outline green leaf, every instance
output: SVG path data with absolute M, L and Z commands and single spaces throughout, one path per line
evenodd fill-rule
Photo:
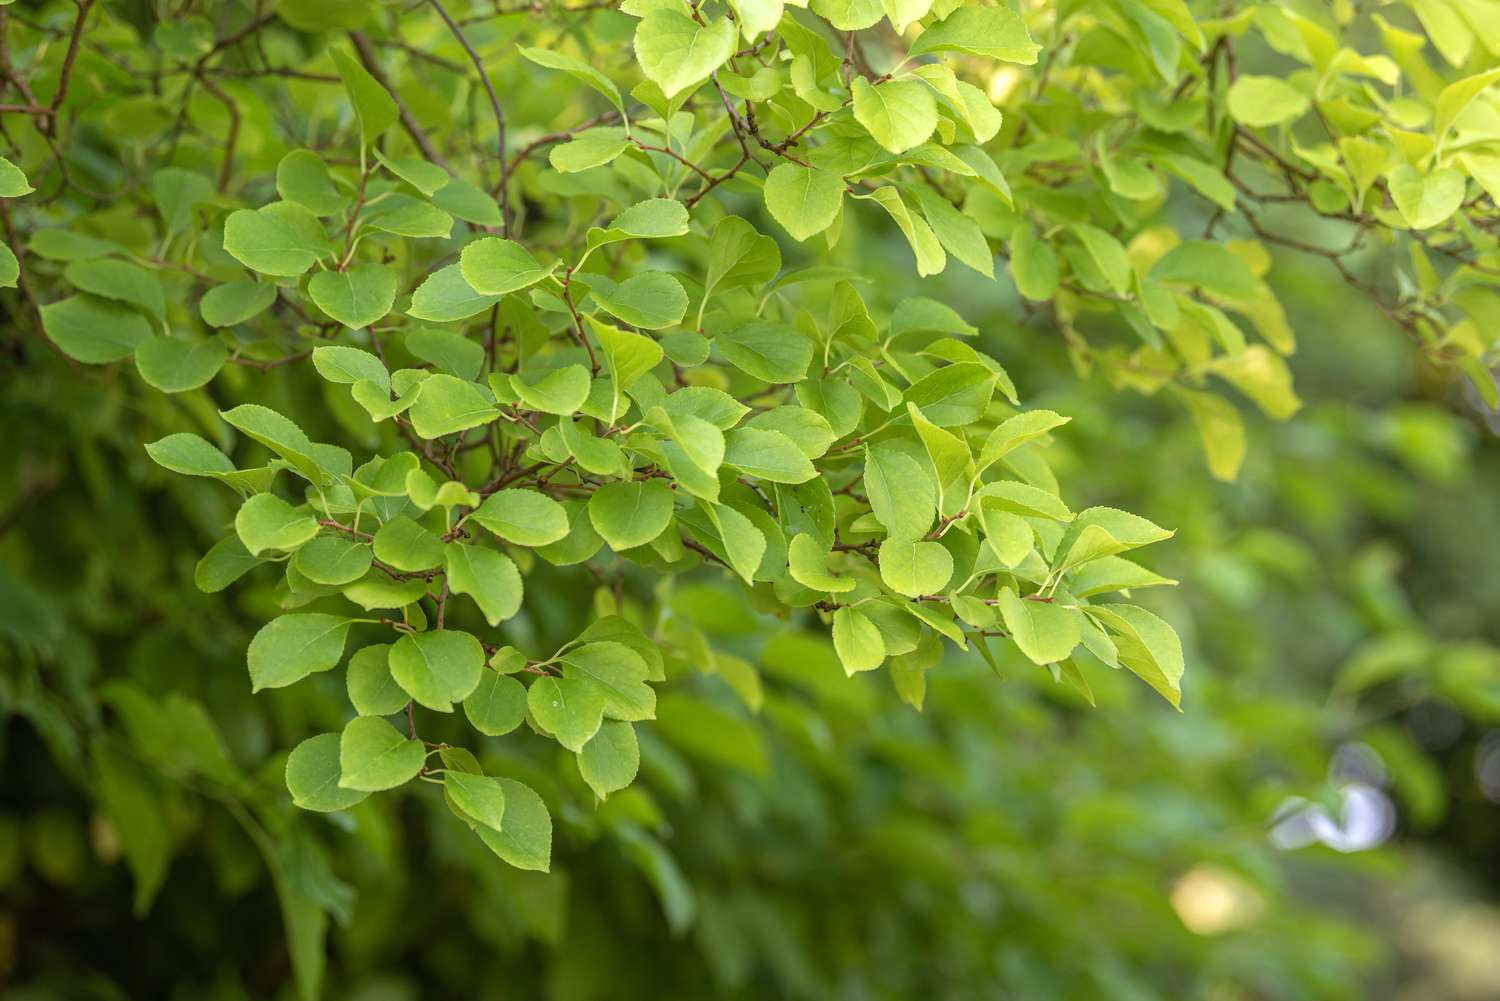
M 30 184 L 25 174 L 13 163 L 8 159 L 0 156 L 0 197 L 7 198 L 13 198 L 23 196 L 36 190 Z
M 1071 521 L 1075 516 L 1057 496 L 1045 490 L 1023 483 L 1012 481 L 997 481 L 985 485 L 977 494 L 983 507 L 1006 511 L 1026 517 L 1037 517 L 1060 521 Z
M 1274 77 L 1245 74 L 1239 76 L 1229 88 L 1227 96 L 1227 107 L 1232 118 L 1240 124 L 1256 128 L 1267 128 L 1295 120 L 1308 110 L 1310 103 L 1308 96 L 1284 80 Z
M 559 678 L 550 676 L 538 677 L 528 689 L 527 704 L 531 715 L 544 730 L 555 737 L 559 743 L 571 751 L 578 752 L 599 729 L 603 719 L 604 703 L 601 691 L 593 682 L 585 679 Z
M 1112 235 L 1097 227 L 1086 224 L 1074 224 L 1071 228 L 1074 235 L 1079 239 L 1095 265 L 1117 295 L 1125 296 L 1131 288 L 1133 270 L 1124 248 Z
M 388 157 L 378 148 L 373 151 L 376 160 L 392 173 L 425 195 L 430 197 L 447 185 L 453 179 L 445 169 L 424 159 L 408 157 Z
M 575 173 L 587 170 L 610 163 L 632 145 L 624 128 L 599 127 L 582 132 L 569 141 L 553 147 L 548 156 L 549 163 L 558 171 L 564 173 Z
M 873 445 L 866 449 L 864 485 L 875 517 L 885 529 L 892 540 L 916 541 L 928 532 L 936 513 L 935 485 L 916 460 L 896 448 L 885 445 Z
M 225 483 L 244 493 L 260 492 L 268 487 L 274 469 L 238 471 L 228 457 L 201 437 L 188 433 L 175 433 L 146 445 L 145 449 L 153 461 L 165 468 L 184 475 L 210 477 Z
M 1179 388 L 1178 393 L 1188 405 L 1199 433 L 1210 472 L 1218 480 L 1232 482 L 1237 476 L 1245 455 L 1246 447 L 1244 424 L 1239 412 L 1232 403 L 1217 395 Z
M 160 321 L 165 318 L 165 300 L 160 280 L 152 271 L 130 262 L 105 258 L 69 262 L 64 271 L 64 279 L 81 291 L 141 308 Z
M 857 673 L 876 669 L 883 663 L 887 651 L 881 632 L 869 618 L 857 609 L 843 606 L 834 612 L 832 622 L 832 637 L 835 650 L 846 674 L 851 677 Z
M 460 270 L 462 278 L 473 290 L 486 296 L 501 296 L 530 287 L 550 275 L 555 268 L 556 264 L 543 268 L 524 248 L 512 241 L 495 237 L 487 237 L 472 242 L 465 246 L 460 256 Z
M 1180 683 L 1185 667 L 1179 638 L 1170 625 L 1149 611 L 1131 605 L 1110 603 L 1105 605 L 1086 606 L 1089 615 L 1109 628 L 1113 633 L 1121 664 L 1145 681 L 1175 707 L 1180 707 L 1181 690 Z
M 39 229 L 32 233 L 27 248 L 29 252 L 50 260 L 67 261 L 103 257 L 112 254 L 122 254 L 126 252 L 124 247 L 112 241 L 89 236 L 83 233 L 59 227 Z
M 716 225 L 710 238 L 704 278 L 704 302 L 715 292 L 741 287 L 759 288 L 776 276 L 781 266 L 780 250 L 773 239 L 760 233 L 748 222 L 737 216 L 727 216 Z
M 4 244 L 0 242 L 0 288 L 14 288 L 18 287 L 20 272 L 19 262 L 12 250 Z
M 1390 193 L 1407 224 L 1414 229 L 1429 229 L 1446 221 L 1462 204 L 1466 188 L 1466 176 L 1456 168 L 1444 167 L 1425 175 L 1415 167 L 1404 164 L 1389 172 L 1388 183 Z
M 496 831 L 501 831 L 505 805 L 504 786 L 499 779 L 482 775 L 476 775 L 450 769 L 444 773 L 445 789 L 452 802 L 470 818 Z
M 236 535 L 228 535 L 215 544 L 195 565 L 194 584 L 202 593 L 217 593 L 261 563 L 259 559 L 250 555 Z
M 359 329 L 372 325 L 389 313 L 393 305 L 397 286 L 397 277 L 394 269 L 380 264 L 367 264 L 343 272 L 325 271 L 317 273 L 308 283 L 307 290 L 314 303 L 332 318 L 352 329 Z
M 586 276 L 594 301 L 607 312 L 624 322 L 639 329 L 654 330 L 672 326 L 680 322 L 685 314 L 688 303 L 687 294 L 678 279 L 664 272 L 646 271 L 634 275 L 618 285 L 603 277 L 591 274 Z
M 1079 513 L 1057 544 L 1053 561 L 1058 573 L 1094 559 L 1165 540 L 1174 534 L 1137 515 L 1109 507 L 1093 507 Z
M 628 237 L 641 238 L 667 238 L 684 235 L 688 230 L 689 217 L 686 207 L 679 201 L 669 198 L 652 198 L 633 204 L 618 216 L 610 226 L 610 230 Z
M 987 467 L 1014 450 L 1040 438 L 1069 422 L 1070 418 L 1061 416 L 1051 410 L 1035 410 L 1018 414 L 1002 422 L 987 437 L 980 454 L 980 467 Z
M 1025 656 L 1037 664 L 1055 663 L 1068 657 L 1081 640 L 1079 611 L 1045 601 L 1025 599 L 1018 596 L 1012 588 L 1001 589 L 998 605 L 1006 630 Z
M 778 431 L 792 439 L 802 453 L 810 459 L 815 459 L 824 455 L 837 437 L 826 418 L 813 410 L 798 406 L 787 405 L 773 408 L 757 414 L 748 422 L 748 427 Z
M 436 711 L 452 712 L 454 702 L 461 702 L 477 688 L 484 668 L 484 652 L 478 640 L 468 633 L 454 630 L 438 630 L 404 635 L 391 647 L 388 666 L 392 677 L 417 703 Z
M 891 217 L 905 237 L 915 256 L 918 274 L 923 276 L 940 273 L 946 268 L 946 255 L 940 240 L 923 217 L 913 215 L 894 185 L 885 185 L 863 196 L 855 196 L 876 201 Z
M 606 798 L 609 793 L 626 788 L 633 782 L 639 769 L 640 759 L 639 747 L 634 728 L 630 723 L 606 719 L 595 735 L 585 744 L 577 759 L 581 776 L 600 799 Z
M 522 578 L 513 561 L 503 554 L 483 546 L 449 543 L 445 548 L 445 565 L 448 584 L 452 593 L 469 595 L 474 600 L 490 625 L 494 626 L 514 616 L 520 609 L 523 596 Z
M 454 223 L 453 216 L 424 200 L 397 193 L 388 195 L 381 201 L 367 207 L 361 217 L 361 225 L 371 230 L 413 238 L 446 239 L 451 233 Z
M 240 508 L 235 517 L 235 529 L 246 548 L 253 556 L 268 550 L 292 551 L 311 540 L 318 532 L 317 518 L 308 513 L 299 511 L 282 499 L 268 492 L 251 496 Z
M 312 354 L 313 365 L 320 375 L 328 381 L 337 384 L 353 385 L 363 381 L 372 382 L 384 391 L 389 391 L 391 384 L 390 376 L 382 362 L 372 353 L 356 348 L 338 345 L 325 345 L 314 348 Z
M 151 325 L 139 312 L 118 303 L 88 295 L 75 295 L 41 307 L 42 326 L 48 338 L 70 357 L 89 364 L 103 364 L 119 360 L 130 355 L 138 345 L 152 335 Z
M 273 619 L 260 629 L 252 639 L 247 652 L 247 657 L 253 691 L 288 686 L 314 673 L 333 669 L 342 658 L 345 641 L 351 621 L 345 617 L 319 613 L 288 613 Z
M 669 417 L 664 409 L 653 407 L 648 413 L 648 420 L 668 435 L 669 440 L 662 445 L 669 467 L 681 481 L 684 476 L 693 477 L 691 481 L 683 480 L 684 485 L 708 485 L 706 499 L 717 499 L 717 474 L 725 456 L 725 436 L 717 427 L 707 421 L 692 415 L 683 415 L 674 419 Z M 695 471 L 702 475 L 694 476 Z
M 1294 389 L 1290 371 L 1283 359 L 1262 345 L 1252 345 L 1234 355 L 1217 357 L 1208 365 L 1208 370 L 1229 382 L 1253 401 L 1269 416 L 1278 420 L 1288 419 L 1299 410 L 1302 404 Z
M 645 481 L 611 482 L 597 489 L 589 501 L 588 509 L 591 522 L 600 535 L 617 552 L 644 545 L 659 536 L 672 522 L 674 507 L 672 491 L 659 479 Z
M 1035 533 L 1030 524 L 1018 514 L 980 499 L 978 514 L 984 530 L 985 542 L 1006 567 L 1017 567 L 1035 548 Z
M 873 86 L 861 76 L 855 76 L 852 88 L 854 117 L 880 145 L 892 153 L 902 153 L 927 141 L 936 128 L 938 120 L 936 103 L 931 90 L 925 83 L 913 80 L 890 80 Z
M 138 917 L 146 913 L 165 880 L 170 861 L 172 844 L 160 795 L 142 767 L 102 742 L 95 746 L 93 754 L 95 781 L 100 802 L 121 844 L 134 881 L 134 912 Z
M 347 474 L 350 457 L 346 451 L 341 454 L 339 467 L 333 467 L 332 454 L 324 451 L 331 446 L 320 446 L 310 441 L 297 425 L 269 408 L 255 404 L 243 404 L 230 410 L 221 412 L 221 417 L 231 425 L 277 454 L 298 474 L 316 484 L 342 472 Z
M 332 216 L 344 210 L 348 200 L 337 186 L 323 158 L 310 150 L 298 149 L 287 153 L 277 166 L 276 175 L 277 192 L 283 200 L 297 203 L 318 216 Z
M 504 829 L 498 832 L 488 827 L 480 827 L 477 832 L 484 843 L 502 860 L 519 869 L 544 872 L 549 872 L 552 835 L 551 819 L 544 802 L 536 792 L 523 783 L 502 777 L 497 779 L 505 792 L 506 808 Z
M 1149 273 L 1150 280 L 1200 288 L 1224 299 L 1253 303 L 1260 295 L 1263 285 L 1244 260 L 1222 245 L 1207 241 L 1187 241 L 1173 248 L 1156 261 Z
M 384 609 L 400 609 L 412 605 L 427 593 L 425 581 L 419 578 L 396 581 L 383 574 L 367 574 L 364 578 L 342 588 L 344 597 L 367 610 Z
M 658 7 L 646 15 L 637 26 L 634 42 L 636 57 L 646 77 L 656 83 L 668 100 L 702 83 L 734 53 L 738 34 L 734 23 L 726 18 L 718 18 L 703 26 L 688 15 L 670 7 Z
M 215 327 L 228 327 L 243 323 L 267 309 L 277 299 L 277 287 L 273 284 L 246 279 L 215 286 L 205 294 L 199 304 L 200 314 L 205 323 Z
M 419 329 L 408 332 L 405 341 L 407 350 L 420 359 L 433 365 L 435 369 L 465 380 L 473 381 L 478 379 L 486 357 L 483 345 L 458 334 L 443 330 Z
M 778 431 L 749 427 L 732 430 L 725 438 L 726 448 L 723 461 L 752 476 L 773 482 L 795 484 L 815 478 L 817 471 L 795 442 L 785 434 Z
M 1020 293 L 1028 299 L 1036 301 L 1046 301 L 1052 298 L 1056 291 L 1059 279 L 1059 265 L 1054 251 L 1049 243 L 1038 238 L 1034 230 L 1028 224 L 1017 228 L 1011 239 L 1011 256 L 1010 265 L 1012 276 Z
M 815 352 L 814 343 L 794 328 L 773 322 L 755 321 L 733 330 L 717 334 L 712 342 L 720 354 L 735 367 L 761 380 L 772 383 L 794 383 L 805 378 Z
M 189 228 L 194 221 L 194 209 L 198 206 L 213 200 L 215 193 L 213 182 L 203 174 L 190 170 L 172 167 L 165 167 L 154 172 L 151 177 L 151 190 L 168 232 L 179 233 Z
M 421 388 L 409 411 L 412 427 L 419 437 L 429 440 L 487 424 L 497 419 L 498 411 L 474 383 L 442 373 L 430 376 L 421 384 Z
M 452 177 L 449 182 L 431 196 L 435 205 L 455 217 L 478 226 L 499 226 L 502 222 L 499 206 L 495 199 L 483 189 L 461 177 Z
M 1084 598 L 1103 593 L 1156 586 L 1174 586 L 1176 581 L 1160 576 L 1133 562 L 1116 556 L 1109 556 L 1092 561 L 1081 567 L 1070 576 L 1070 585 L 1068 589 L 1076 598 Z
M 978 146 L 965 145 L 954 148 L 953 153 L 974 171 L 978 179 L 1002 199 L 1006 206 L 1013 205 L 1013 196 L 1006 177 L 990 155 Z M 988 98 L 981 95 L 982 99 L 987 102 Z M 962 93 L 969 93 L 961 87 Z
M 436 535 L 410 518 L 403 515 L 390 518 L 375 533 L 373 541 L 374 556 L 398 570 L 407 571 L 423 571 L 436 566 L 444 559 L 444 546 Z
M 346 672 L 346 687 L 351 703 L 359 715 L 384 716 L 401 711 L 410 699 L 391 675 L 389 667 L 390 644 L 378 644 L 361 648 L 350 659 Z
M 425 761 L 425 748 L 420 740 L 404 738 L 385 718 L 371 716 L 358 716 L 347 723 L 340 737 L 340 771 L 339 786 L 344 789 L 374 792 L 395 788 L 408 782 L 420 772 Z
M 668 395 L 663 402 L 663 408 L 675 419 L 688 415 L 700 417 L 724 431 L 736 425 L 750 409 L 722 390 L 700 386 L 689 386 L 678 390 Z
M 725 505 L 711 505 L 709 510 L 719 532 L 728 562 L 735 572 L 748 584 L 752 583 L 766 553 L 767 543 L 765 534 L 745 515 L 736 509 Z
M 138 372 L 148 385 L 167 393 L 183 392 L 202 387 L 215 377 L 227 361 L 228 353 L 222 342 L 214 337 L 192 340 L 160 336 L 148 338 L 137 345 L 134 358 Z
M 878 561 L 882 579 L 893 590 L 908 597 L 941 594 L 951 579 L 954 568 L 952 556 L 944 546 L 935 541 L 917 541 L 891 538 L 880 545 Z
M 524 383 L 518 376 L 511 376 L 510 385 L 527 409 L 539 412 L 566 416 L 577 413 L 589 396 L 591 379 L 587 368 L 579 364 L 573 364 L 554 370 L 533 384 Z
M 916 406 L 929 421 L 940 427 L 966 426 L 978 420 L 988 407 L 996 381 L 996 375 L 986 366 L 972 362 L 961 362 L 935 370 L 911 385 L 904 394 L 903 401 Z
M 1182 178 L 1197 192 L 1229 213 L 1236 210 L 1236 189 L 1220 169 L 1194 157 L 1182 155 L 1166 155 L 1157 158 L 1160 165 Z
M 1440 144 L 1460 114 L 1485 90 L 1500 80 L 1500 68 L 1494 68 L 1461 79 L 1444 87 L 1437 98 L 1432 129 Z
M 831 593 L 844 593 L 856 588 L 856 580 L 838 577 L 828 572 L 828 554 L 810 534 L 802 533 L 794 536 L 788 546 L 788 569 L 792 579 L 810 589 Z
M 525 719 L 527 693 L 525 687 L 512 677 L 495 671 L 486 671 L 477 687 L 462 703 L 467 720 L 480 732 L 488 736 L 501 736 L 515 730 Z
M 844 190 L 844 181 L 834 173 L 814 168 L 810 169 L 784 161 L 772 168 L 765 181 L 763 196 L 768 212 L 794 239 L 802 241 L 826 230 L 833 224 L 841 209 Z
M 870 27 L 877 23 L 884 14 L 884 10 L 881 0 L 812 0 L 812 8 L 815 13 L 826 19 L 837 29 L 841 31 L 859 30 Z
M 936 52 L 956 52 L 1025 65 L 1035 64 L 1041 47 L 1033 41 L 1022 18 L 1007 6 L 958 6 L 943 20 L 923 31 L 910 48 L 907 59 Z
M 993 254 L 979 224 L 937 193 L 927 187 L 914 187 L 915 195 L 925 217 L 942 246 L 956 259 L 988 278 L 994 278 Z
M 340 47 L 334 47 L 329 50 L 348 93 L 360 126 L 362 141 L 365 145 L 372 145 L 375 139 L 398 120 L 399 114 L 397 105 L 382 85 L 366 70 Z
M 662 348 L 651 338 L 597 321 L 591 316 L 589 320 L 590 327 L 602 347 L 606 365 L 612 376 L 612 397 L 609 418 L 611 423 L 621 413 L 620 394 L 657 365 L 663 357 Z
M 560 540 L 568 534 L 568 520 L 566 511 L 558 502 L 534 490 L 519 488 L 508 488 L 493 493 L 470 515 L 473 520 L 498 536 L 514 544 L 531 547 L 543 546 Z
M 368 797 L 367 792 L 340 787 L 340 735 L 336 733 L 325 733 L 303 740 L 288 756 L 285 768 L 285 783 L 295 805 L 302 809 L 318 812 L 333 812 L 350 808 Z
M 966 440 L 958 435 L 940 428 L 925 419 L 918 409 L 908 403 L 907 409 L 929 458 L 938 488 L 938 510 L 945 515 L 955 513 L 966 500 L 973 477 L 972 456 Z
M 407 314 L 416 319 L 438 322 L 447 322 L 465 319 L 488 309 L 501 299 L 501 295 L 480 293 L 471 287 L 461 271 L 461 265 L 455 264 L 442 268 L 430 275 L 414 293 Z
M 584 60 L 559 52 L 538 48 L 518 47 L 523 57 L 537 65 L 567 73 L 605 96 L 624 117 L 627 109 L 618 89 L 609 78 Z
M 559 658 L 564 667 L 564 678 L 589 681 L 596 688 L 600 696 L 604 714 L 611 718 L 633 722 L 652 719 L 655 715 L 656 699 L 655 692 L 646 682 L 650 669 L 640 654 L 624 643 L 606 640 L 588 643 L 567 649 Z
M 251 270 L 276 277 L 298 277 L 312 267 L 327 249 L 321 225 L 313 214 L 294 202 L 276 202 L 256 210 L 237 210 L 227 217 L 224 228 L 224 250 Z

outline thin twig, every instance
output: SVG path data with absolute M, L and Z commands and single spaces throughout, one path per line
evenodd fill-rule
M 489 99 L 497 124 L 500 173 L 498 192 L 502 217 L 501 234 L 508 237 L 510 224 L 509 193 L 509 171 L 507 163 L 507 128 L 505 115 L 497 94 L 480 57 L 469 42 L 462 29 L 443 6 L 440 0 L 429 0 L 430 4 L 438 13 L 468 55 L 478 74 Z

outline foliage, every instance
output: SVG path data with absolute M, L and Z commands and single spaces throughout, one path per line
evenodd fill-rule
M 1054 762 L 1005 745 L 1007 728 L 1058 740 L 1048 705 L 1106 701 L 1106 717 L 1061 778 L 1154 831 L 1158 849 L 1237 830 L 1207 861 L 1238 866 L 1262 898 L 1282 893 L 1252 834 L 1278 798 L 1321 780 L 1317 718 L 1279 723 L 1289 749 L 1267 778 L 1228 755 L 1205 762 L 1118 685 L 1121 667 L 1179 706 L 1186 658 L 1173 626 L 1243 606 L 1196 596 L 1135 604 L 1171 580 L 1134 559 L 1203 511 L 1121 470 L 1100 482 L 1118 400 L 1075 399 L 1097 426 L 1021 400 L 1063 367 L 1182 406 L 1216 479 L 1234 480 L 1253 455 L 1235 392 L 1277 421 L 1301 408 L 1289 365 L 1296 325 L 1272 288 L 1277 249 L 1314 257 L 1492 407 L 1497 133 L 1492 13 L 1476 0 L 1423 4 L 1399 20 L 1310 4 L 1199 11 L 1172 0 L 1011 7 L 981 2 L 647 2 L 548 7 L 188 4 L 79 3 L 0 8 L 11 157 L 0 162 L 1 273 L 28 365 L 49 365 L 71 411 L 92 508 L 112 512 L 96 573 L 130 589 L 124 614 L 73 609 L 102 636 L 164 614 L 174 625 L 108 678 L 39 591 L 14 578 L 16 667 L 8 698 L 97 797 L 133 876 L 136 913 L 154 908 L 198 807 L 219 802 L 271 877 L 297 989 L 319 994 L 330 919 L 350 926 L 350 952 L 368 949 L 382 922 L 354 916 L 352 880 L 400 853 L 397 817 L 415 809 L 436 862 L 473 872 L 490 892 L 465 901 L 482 941 L 603 942 L 640 887 L 623 882 L 613 911 L 574 901 L 553 866 L 554 840 L 607 841 L 652 887 L 668 928 L 698 943 L 668 976 L 748 989 L 763 962 L 777 991 L 810 996 L 866 976 L 908 997 L 936 975 L 901 951 L 850 979 L 854 938 L 895 936 L 838 894 L 896 864 L 935 881 L 909 911 L 938 929 L 960 910 L 973 924 L 942 947 L 945 964 L 1051 997 L 1122 982 L 1166 988 L 1204 960 L 1185 939 L 1160 958 L 1122 940 L 1098 968 L 1069 972 L 1044 933 L 1051 869 L 1024 870 L 1048 834 Z M 1285 901 L 1292 924 L 1257 947 L 1290 951 L 1275 986 L 1226 949 L 1210 976 L 1285 996 L 1338 995 L 1361 952 L 1346 931 Z M 980 333 L 1010 284 L 1062 341 L 1050 369 Z M 1064 912 L 1104 934 L 1120 906 L 1164 913 L 1162 889 L 1094 887 L 1087 862 Z M 1195 810 L 1150 767 L 1129 767 L 1136 725 L 1150 733 L 1152 767 L 1196 767 L 1200 787 L 1256 788 L 1260 797 Z M 1494 713 L 1487 648 L 1456 647 L 1436 683 L 1481 719 Z M 1409 645 L 1345 676 L 1346 698 L 1418 669 L 1444 641 L 1382 622 Z M 965 895 L 968 873 L 1005 881 L 1018 900 L 1002 923 L 1023 943 L 996 959 L 983 938 L 995 904 Z M 174 636 L 214 665 L 243 660 L 251 683 L 176 690 Z M 578 997 L 604 990 L 627 951 L 594 944 L 598 968 L 548 973 Z M 1049 851 L 1120 855 L 1130 838 L 1076 820 Z M 830 957 L 788 941 L 807 919 L 795 894 L 831 917 Z M 609 886 L 612 862 L 579 854 L 569 872 L 582 885 Z M 1034 800 L 1029 817 L 997 812 L 989 784 L 1003 760 L 1007 802 Z M 37 665 L 69 661 L 66 710 Z M 994 674 L 1027 679 L 1021 699 L 956 653 L 973 650 Z M 1134 806 L 1099 792 L 1117 782 L 1152 784 Z M 841 851 L 840 828 L 867 854 L 817 872 Z M 1237 705 L 1219 680 L 1205 683 L 1205 706 Z M 702 817 L 691 810 L 701 781 L 715 789 Z M 480 905 L 491 894 L 515 898 L 500 917 Z M 59 405 L 16 388 L 21 410 Z M 948 709 L 926 722 L 894 702 Z M 165 516 L 131 495 L 162 492 Z M 766 854 L 735 852 L 738 830 Z

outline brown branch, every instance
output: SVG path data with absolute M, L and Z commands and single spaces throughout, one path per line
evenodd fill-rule
M 506 118 L 497 94 L 480 57 L 470 44 L 462 29 L 443 6 L 440 0 L 429 0 L 430 4 L 444 21 L 469 57 L 477 72 L 488 96 L 497 125 L 498 151 L 500 174 L 498 189 L 502 220 L 501 234 L 508 237 L 510 224 L 509 193 L 509 171 L 506 158 L 507 136 Z
M 200 71 L 196 74 L 198 80 L 207 92 L 226 107 L 230 117 L 229 131 L 225 141 L 224 157 L 219 174 L 217 190 L 221 195 L 226 192 L 232 175 L 235 151 L 241 124 L 241 117 L 236 102 L 212 80 Z

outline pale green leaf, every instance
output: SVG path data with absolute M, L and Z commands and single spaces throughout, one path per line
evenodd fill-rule
M 484 652 L 477 639 L 468 633 L 456 629 L 404 634 L 392 647 L 389 654 L 389 667 L 392 678 L 419 704 L 441 712 L 452 712 L 453 702 L 461 702 L 475 690 L 480 681 L 484 663 Z
M 350 620 L 340 616 L 318 613 L 288 613 L 273 619 L 261 628 L 252 639 L 246 654 L 253 690 L 284 687 L 315 673 L 332 669 L 341 661 Z
M 340 777 L 338 783 L 342 789 L 370 792 L 392 789 L 408 782 L 420 772 L 425 760 L 425 748 L 420 740 L 405 738 L 384 718 L 372 716 L 358 716 L 348 722 L 340 736 L 339 753 Z

